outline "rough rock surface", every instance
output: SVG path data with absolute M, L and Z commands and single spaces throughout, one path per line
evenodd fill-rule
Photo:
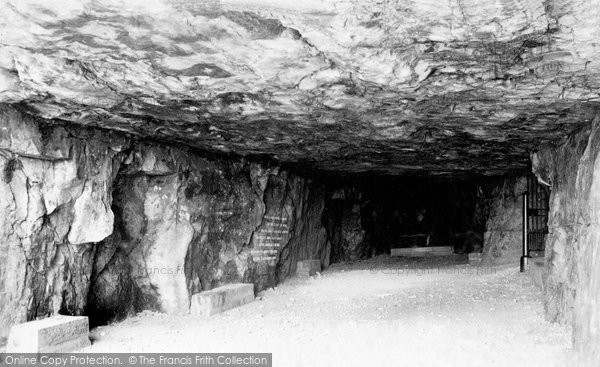
M 96 131 L 44 126 L 11 108 L 0 106 L 0 298 L 0 339 L 5 338 L 12 324 L 58 313 L 80 314 L 86 303 L 94 251 L 94 242 L 102 240 L 112 232 L 111 189 L 116 170 L 114 165 L 122 148 L 122 140 L 110 133 L 101 134 Z
M 329 263 L 326 235 L 319 218 L 324 206 L 323 190 L 309 181 L 277 168 L 249 162 L 210 160 L 188 150 L 146 143 L 112 132 L 36 120 L 20 111 L 0 104 L 0 296 L 0 339 L 4 338 L 13 324 L 57 314 L 77 315 L 90 313 L 92 325 L 142 309 L 153 309 L 171 313 L 188 312 L 190 294 L 224 284 L 241 281 L 254 283 L 258 290 L 275 284 L 282 278 L 294 272 L 296 261 L 320 257 L 325 267 Z
M 312 192 L 307 181 L 275 168 L 265 168 L 256 164 L 209 160 L 180 149 L 145 145 L 133 149 L 121 168 L 115 193 L 113 208 L 117 216 L 114 235 L 101 246 L 96 258 L 88 312 L 97 316 L 98 321 L 125 317 L 129 312 L 150 309 L 171 313 L 188 313 L 190 295 L 226 284 L 239 282 L 254 283 L 258 291 L 275 285 L 280 279 L 293 273 L 298 260 L 323 257 L 323 265 L 328 266 L 328 249 L 325 231 L 320 222 L 324 198 L 318 189 Z
M 328 234 L 329 240 L 332 245 L 332 250 L 331 254 L 333 262 L 348 261 L 353 261 L 370 257 L 372 244 L 365 242 L 366 231 L 363 227 L 361 212 L 362 193 L 356 188 L 345 188 L 337 190 L 331 194 L 326 204 L 326 209 L 324 217 Z
M 522 253 L 522 195 L 526 189 L 527 182 L 525 177 L 507 178 L 492 191 L 492 202 L 490 206 L 483 242 L 482 264 L 488 265 L 519 264 Z
M 600 7 L 583 0 L 523 1 L 468 0 L 443 2 L 426 0 L 408 2 L 348 0 L 303 1 L 281 0 L 141 0 L 122 2 L 100 0 L 47 2 L 40 0 L 16 1 L 2 0 L 0 26 L 0 102 L 23 104 L 40 116 L 128 131 L 144 136 L 177 141 L 210 151 L 265 155 L 283 162 L 293 162 L 333 171 L 430 174 L 499 173 L 528 167 L 528 152 L 543 142 L 557 138 L 590 121 L 598 102 L 600 59 L 599 29 Z
M 546 314 L 549 319 L 573 325 L 573 339 L 575 347 L 590 366 L 600 365 L 600 156 L 600 118 L 596 117 L 591 127 L 587 127 L 560 144 L 542 149 L 533 157 L 534 171 L 541 181 L 551 185 L 549 224 L 549 234 L 546 243 L 546 262 L 548 267 L 545 282 L 545 302 Z

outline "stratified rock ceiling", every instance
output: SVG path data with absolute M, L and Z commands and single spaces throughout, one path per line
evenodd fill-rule
M 131 132 L 143 136 L 182 143 L 208 151 L 267 156 L 282 162 L 296 162 L 308 167 L 348 173 L 356 172 L 452 174 L 463 173 L 498 174 L 527 166 L 529 152 L 545 141 L 559 139 L 592 119 L 599 97 L 600 5 L 599 1 L 567 0 L 424 0 L 412 1 L 340 0 L 192 0 L 86 1 L 0 0 L 0 102 L 17 104 L 41 117 Z

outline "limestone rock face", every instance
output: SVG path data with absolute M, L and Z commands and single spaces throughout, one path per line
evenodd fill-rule
M 575 348 L 580 351 L 590 366 L 600 364 L 600 211 L 600 118 L 596 117 L 592 126 L 584 129 L 557 146 L 548 146 L 540 151 L 534 161 L 534 172 L 538 173 L 540 180 L 551 184 L 550 212 L 549 217 L 549 234 L 546 244 L 546 262 L 548 266 L 548 273 L 545 282 L 545 305 L 547 317 L 552 320 L 572 324 L 573 326 Z
M 599 9 L 585 0 L 519 1 L 470 0 L 443 2 L 426 0 L 408 2 L 349 0 L 302 1 L 282 0 L 137 0 L 125 2 L 68 0 L 59 2 L 1 0 L 0 9 L 0 102 L 21 104 L 39 116 L 128 131 L 144 136 L 181 142 L 210 151 L 267 155 L 282 162 L 300 162 L 311 167 L 344 172 L 376 171 L 383 173 L 499 173 L 527 167 L 529 151 L 543 142 L 559 137 L 590 121 L 599 98 L 596 92 L 600 81 Z
M 249 163 L 208 160 L 185 150 L 148 145 L 134 147 L 124 162 L 117 180 L 113 206 L 116 216 L 115 233 L 100 246 L 94 269 L 88 312 L 97 316 L 97 322 L 123 317 L 134 310 L 153 309 L 170 313 L 188 313 L 191 295 L 230 283 L 254 283 L 257 291 L 273 285 L 294 271 L 296 262 L 308 258 L 322 258 L 324 265 L 328 265 L 326 232 L 319 222 L 323 207 L 323 194 L 317 188 L 314 192 L 307 181 L 281 170 Z
M 88 314 L 93 325 L 146 309 L 151 309 L 175 314 L 188 312 L 191 294 L 230 283 L 253 283 L 257 291 L 274 284 L 294 272 L 298 260 L 321 259 L 324 267 L 329 263 L 327 240 L 321 219 L 324 203 L 323 189 L 312 182 L 277 167 L 242 161 L 208 159 L 187 149 L 141 142 L 121 134 L 39 120 L 6 105 L 0 105 L 0 295 L 0 339 L 4 339 L 13 324 L 57 314 L 75 315 Z
M 41 125 L 29 117 L 12 108 L 0 105 L 0 295 L 0 338 L 5 338 L 10 325 L 56 313 L 79 314 L 86 303 L 95 247 L 94 243 L 112 234 L 113 221 L 111 189 L 116 171 L 113 163 L 118 162 L 123 141 L 109 133 L 102 134 L 80 128 L 73 130 L 67 127 Z
M 525 177 L 504 179 L 491 193 L 492 201 L 490 205 L 484 236 L 484 240 L 482 258 L 482 265 L 519 264 L 520 258 L 522 254 L 522 195 L 526 190 L 527 182 Z
M 371 255 L 371 244 L 365 241 L 366 231 L 363 227 L 361 212 L 362 193 L 358 190 L 354 188 L 348 189 L 340 189 L 331 194 L 332 199 L 327 201 L 326 212 L 326 219 L 329 238 L 332 245 L 332 251 L 331 255 L 334 262 L 345 261 L 352 261 L 367 258 Z

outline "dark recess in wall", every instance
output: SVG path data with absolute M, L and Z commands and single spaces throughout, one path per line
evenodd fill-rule
M 426 246 L 453 246 L 455 253 L 466 253 L 474 251 L 481 251 L 486 223 L 492 198 L 496 189 L 503 178 L 483 177 L 457 180 L 420 177 L 379 177 L 375 178 L 356 178 L 340 184 L 332 180 L 328 181 L 325 210 L 323 214 L 323 221 L 332 248 L 331 262 L 349 261 L 367 258 L 381 254 L 390 254 L 390 248 Z

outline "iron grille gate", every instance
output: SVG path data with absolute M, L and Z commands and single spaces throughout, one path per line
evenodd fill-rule
M 539 183 L 534 175 L 530 174 L 527 178 L 527 189 L 523 196 L 523 252 L 521 262 L 521 270 L 524 271 L 527 267 L 527 258 L 534 256 L 540 256 L 545 249 L 545 241 L 548 231 L 549 196 L 550 192 L 549 188 Z
M 528 211 L 527 209 L 529 223 L 528 228 L 528 234 L 529 252 L 540 252 L 545 250 L 545 241 L 548 231 L 549 193 L 549 189 L 547 186 L 539 184 L 536 177 L 530 174 L 528 177 Z

